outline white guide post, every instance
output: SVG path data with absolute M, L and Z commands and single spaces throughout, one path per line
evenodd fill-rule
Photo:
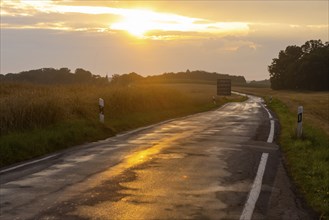
M 303 111 L 303 106 L 299 106 L 298 108 L 297 123 L 297 136 L 299 139 L 302 135 L 302 127 Z
M 101 98 L 99 98 L 99 119 L 101 123 L 104 123 L 104 100 Z

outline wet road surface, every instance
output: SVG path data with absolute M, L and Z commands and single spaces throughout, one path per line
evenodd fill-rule
M 220 109 L 166 122 L 97 142 L 76 147 L 40 162 L 6 172 L 2 172 L 0 180 L 1 184 L 0 195 L 1 212 L 0 219 L 7 219 L 239 219 L 244 208 L 263 153 L 269 153 L 261 186 L 261 191 L 252 215 L 252 219 L 305 219 L 310 218 L 296 201 L 295 197 L 280 161 L 280 155 L 277 144 L 267 142 L 270 131 L 270 119 L 259 98 L 250 96 L 248 101 L 241 103 L 229 103 Z M 281 201 L 285 201 L 289 207 L 280 207 Z

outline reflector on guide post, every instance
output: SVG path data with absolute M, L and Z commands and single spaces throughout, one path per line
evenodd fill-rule
M 217 82 L 217 95 L 228 96 L 232 95 L 231 94 L 231 79 L 218 79 Z
M 303 111 L 303 106 L 299 106 L 298 108 L 297 121 L 297 137 L 301 137 L 302 133 L 302 127 Z
M 104 123 L 104 100 L 101 98 L 99 98 L 99 112 L 100 110 L 99 115 L 99 119 L 101 123 Z

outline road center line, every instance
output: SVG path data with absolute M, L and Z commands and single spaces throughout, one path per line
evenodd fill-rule
M 268 153 L 262 153 L 261 159 L 259 165 L 257 173 L 255 178 L 250 192 L 249 193 L 248 199 L 246 203 L 245 204 L 243 211 L 240 217 L 240 220 L 250 220 L 252 216 L 253 212 L 261 190 L 262 182 L 263 177 L 267 161 L 268 157 Z

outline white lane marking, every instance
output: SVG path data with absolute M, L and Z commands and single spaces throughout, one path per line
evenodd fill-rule
M 268 109 L 263 105 L 262 105 L 263 107 L 267 112 L 269 116 L 271 126 L 270 127 L 270 131 L 267 141 L 267 143 L 272 143 L 274 138 L 274 133 L 275 123 L 273 119 L 273 117 Z
M 262 182 L 263 177 L 267 161 L 268 157 L 268 153 L 263 153 L 260 161 L 257 173 L 250 192 L 249 193 L 248 199 L 246 203 L 245 204 L 243 211 L 240 217 L 240 220 L 250 220 L 252 216 L 253 212 L 261 190 Z
M 274 138 L 274 122 L 275 124 L 274 120 L 271 120 L 270 122 L 271 124 L 270 131 L 267 141 L 267 143 L 272 143 Z
M 49 157 L 42 158 L 38 160 L 36 160 L 22 164 L 16 166 L 3 170 L 0 171 L 0 174 L 13 170 L 18 169 L 18 168 L 26 166 L 32 164 L 43 161 L 49 159 L 50 159 L 57 156 L 58 155 L 60 154 L 54 154 L 56 155 L 47 156 Z
M 264 106 L 263 106 L 267 112 L 269 116 L 270 120 L 271 119 L 273 118 L 271 114 L 268 109 Z

